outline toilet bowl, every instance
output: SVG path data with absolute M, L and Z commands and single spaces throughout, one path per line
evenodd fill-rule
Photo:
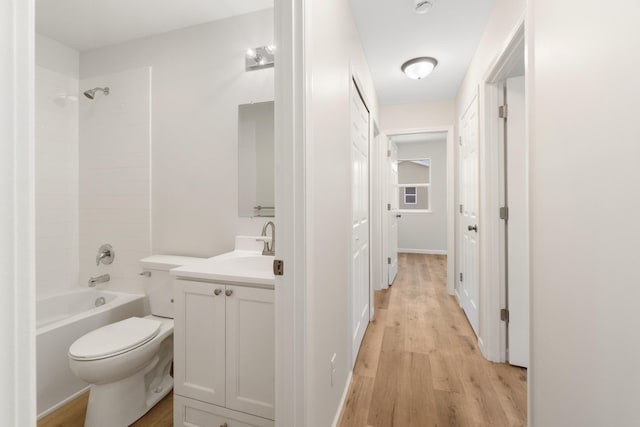
M 133 317 L 101 327 L 82 336 L 70 346 L 68 354 L 70 368 L 75 375 L 91 385 L 84 427 L 123 427 L 131 424 L 141 417 L 170 392 L 173 386 L 173 379 L 170 374 L 173 357 L 173 282 L 168 270 L 176 267 L 200 261 L 200 258 L 166 256 L 151 256 L 141 260 L 146 282 L 145 287 L 152 315 L 144 317 Z
M 144 318 L 133 317 L 106 326 L 88 333 L 72 344 L 69 350 L 69 362 L 72 372 L 79 378 L 91 384 L 88 408 L 85 420 L 85 426 L 128 426 L 142 416 L 167 394 L 173 388 L 173 378 L 169 375 L 173 356 L 173 319 L 148 316 Z

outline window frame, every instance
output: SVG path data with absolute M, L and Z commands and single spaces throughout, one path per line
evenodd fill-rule
M 398 212 L 405 214 L 432 214 L 431 196 L 432 172 L 432 157 L 419 157 L 417 158 L 400 158 L 396 159 L 396 162 L 398 170 L 398 178 L 399 176 L 399 172 L 400 162 L 410 162 L 429 160 L 428 183 L 410 183 L 402 184 L 398 183 L 396 184 L 397 194 L 397 200 L 400 196 L 400 189 L 403 189 L 403 200 L 405 201 L 404 205 L 414 205 L 418 204 L 418 188 L 427 188 L 427 209 L 402 209 L 398 206 Z M 415 196 L 415 203 L 406 203 L 406 188 L 416 188 Z

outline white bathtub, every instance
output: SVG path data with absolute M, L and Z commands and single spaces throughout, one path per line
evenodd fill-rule
M 38 417 L 42 417 L 88 389 L 88 384 L 76 378 L 70 370 L 67 356 L 70 345 L 77 339 L 88 332 L 105 325 L 133 316 L 144 316 L 144 295 L 127 294 L 91 289 L 80 289 L 37 300 L 37 330 L 36 334 L 37 356 L 37 405 Z M 104 304 L 96 307 L 96 301 L 104 297 Z

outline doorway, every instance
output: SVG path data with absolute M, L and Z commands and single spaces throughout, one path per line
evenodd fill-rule
M 522 23 L 514 32 L 507 46 L 488 72 L 481 87 L 483 102 L 480 181 L 481 187 L 481 226 L 484 231 L 481 243 L 481 253 L 485 254 L 481 259 L 481 290 L 486 293 L 486 304 L 481 315 L 486 324 L 485 336 L 482 345 L 485 356 L 490 360 L 509 363 L 518 366 L 529 367 L 529 275 L 528 158 L 528 144 L 526 128 L 526 86 L 524 40 L 524 27 Z
M 454 295 L 455 250 L 454 185 L 454 154 L 453 129 L 448 127 L 437 128 L 387 131 L 385 138 L 387 142 L 387 154 L 384 174 L 385 178 L 383 211 L 385 235 L 384 247 L 388 285 L 392 285 L 398 272 L 398 253 L 446 255 L 447 294 Z

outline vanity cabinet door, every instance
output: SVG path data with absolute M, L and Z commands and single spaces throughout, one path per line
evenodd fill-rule
M 226 391 L 226 407 L 273 420 L 275 415 L 274 409 L 275 393 L 275 331 L 274 308 L 274 290 L 226 285 L 226 320 L 227 324 L 226 347 L 227 384 Z
M 217 405 L 225 406 L 225 286 L 220 285 L 182 280 L 175 280 L 174 360 L 175 392 L 180 395 Z

